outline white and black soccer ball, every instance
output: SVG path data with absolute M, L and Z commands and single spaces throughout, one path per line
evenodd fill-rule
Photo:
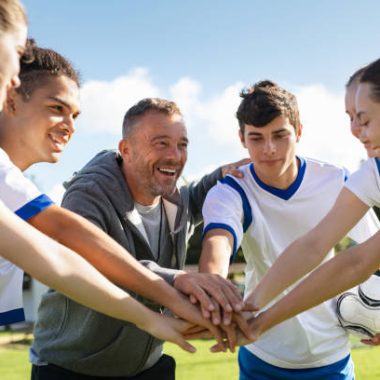
M 362 338 L 372 338 L 378 333 L 380 333 L 380 276 L 372 275 L 368 280 L 357 287 L 357 293 L 352 291 L 343 293 L 337 300 L 337 312 L 338 318 L 343 328 L 347 329 L 350 332 Z

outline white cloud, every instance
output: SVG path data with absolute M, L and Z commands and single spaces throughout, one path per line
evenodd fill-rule
M 100 81 L 89 81 L 84 84 L 81 93 L 82 114 L 79 120 L 80 127 L 91 132 L 106 132 L 119 135 L 121 130 L 122 121 L 126 110 L 142 98 L 160 96 L 160 91 L 153 83 L 147 70 L 143 68 L 136 68 L 125 76 L 117 78 L 110 82 Z
M 242 157 L 243 153 L 238 136 L 238 126 L 235 113 L 240 101 L 239 93 L 244 83 L 237 82 L 226 87 L 220 94 L 216 94 L 207 98 L 202 98 L 202 84 L 191 78 L 185 77 L 181 78 L 167 89 L 159 89 L 154 83 L 147 69 L 137 68 L 125 76 L 117 78 L 111 82 L 90 81 L 84 84 L 81 95 L 83 110 L 80 123 L 82 128 L 92 132 L 107 132 L 113 134 L 119 134 L 123 115 L 128 108 L 142 98 L 169 94 L 169 97 L 177 102 L 185 115 L 191 141 L 192 157 L 202 156 L 203 162 L 203 168 L 197 168 L 197 172 L 214 165 L 221 159 L 228 160 Z M 299 147 L 299 154 L 344 165 L 351 170 L 356 169 L 361 158 L 365 158 L 365 151 L 349 133 L 348 119 L 344 113 L 343 94 L 333 94 L 321 85 L 312 85 L 308 86 L 295 87 L 301 113 L 301 119 L 304 125 L 304 131 Z M 225 157 L 221 157 L 222 151 L 226 152 Z
M 295 92 L 298 100 L 301 116 L 301 120 L 304 126 L 303 134 L 299 146 L 299 152 L 303 155 L 315 158 L 346 166 L 349 170 L 354 170 L 358 168 L 360 160 L 366 157 L 365 150 L 351 134 L 349 126 L 349 120 L 344 111 L 344 94 L 331 94 L 324 86 L 318 85 L 299 87 Z

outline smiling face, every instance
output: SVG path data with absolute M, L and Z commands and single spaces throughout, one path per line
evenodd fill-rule
M 3 146 L 15 164 L 22 170 L 37 162 L 57 162 L 75 130 L 74 121 L 79 113 L 79 90 L 77 84 L 66 76 L 52 76 L 44 80 L 44 84 L 33 91 L 29 99 L 25 99 L 14 91 L 10 94 L 7 103 L 8 120 L 12 125 L 2 133 L 2 140 L 6 139 L 8 143 Z
M 287 118 L 281 115 L 277 117 L 263 127 L 256 127 L 252 125 L 245 124 L 244 129 L 244 136 L 240 132 L 240 136 L 243 146 L 248 149 L 250 157 L 254 165 L 255 171 L 261 181 L 270 186 L 283 189 L 288 188 L 294 181 L 298 173 L 297 160 L 295 155 L 296 145 L 301 134 L 301 126 L 296 134 L 294 127 L 290 124 Z
M 357 90 L 355 102 L 358 120 L 360 124 L 360 132 L 358 136 L 360 140 L 366 149 L 369 157 L 380 157 L 380 103 L 373 100 L 371 96 L 371 85 L 368 83 L 360 83 Z
M 20 66 L 19 62 L 25 46 L 27 31 L 26 25 L 20 24 L 11 31 L 7 32 L 0 32 L 0 110 L 1 112 L 6 95 L 7 90 L 10 88 L 19 86 L 20 82 L 18 75 Z
M 161 195 L 169 195 L 173 193 L 176 187 L 177 181 L 182 172 L 187 159 L 187 149 L 188 141 L 186 128 L 181 115 L 176 114 L 172 115 L 168 115 L 161 112 L 149 111 L 142 116 L 134 126 L 128 137 L 122 140 L 119 145 L 119 149 L 123 159 L 123 171 L 129 187 L 135 201 L 141 204 L 148 205 L 155 203 Z

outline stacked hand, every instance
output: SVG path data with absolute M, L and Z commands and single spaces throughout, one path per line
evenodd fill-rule
M 213 346 L 213 352 L 217 352 L 229 350 L 234 352 L 235 346 L 244 344 L 254 341 L 256 337 L 252 330 L 252 311 L 256 311 L 249 305 L 245 305 L 239 292 L 235 286 L 229 281 L 218 275 L 205 273 L 192 273 L 180 272 L 176 277 L 174 283 L 174 287 L 178 290 L 187 295 L 192 303 L 198 306 L 203 318 L 212 322 L 213 330 L 203 325 L 193 326 L 188 329 L 183 334 L 186 339 L 199 339 L 215 337 L 218 342 L 216 346 Z

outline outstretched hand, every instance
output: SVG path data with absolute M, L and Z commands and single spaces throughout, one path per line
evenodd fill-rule
M 225 279 L 221 275 L 207 273 L 185 272 L 181 272 L 176 275 L 174 282 L 174 286 L 176 289 L 189 296 L 192 303 L 200 303 L 202 312 L 204 318 L 210 318 L 213 311 L 217 312 L 215 301 L 219 304 L 226 314 L 226 320 L 223 322 L 228 325 L 231 321 L 231 314 L 233 311 L 237 312 L 241 311 L 244 305 L 242 298 L 238 290 L 230 281 Z M 217 325 L 220 323 L 220 314 L 214 313 L 213 318 L 213 323 Z
M 380 345 L 380 332 L 373 337 L 374 338 L 368 339 L 362 339 L 361 342 L 367 345 L 375 346 Z

